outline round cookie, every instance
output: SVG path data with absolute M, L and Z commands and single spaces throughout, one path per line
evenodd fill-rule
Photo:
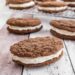
M 44 2 L 41 2 L 37 4 L 37 8 L 38 10 L 50 13 L 54 13 L 63 11 L 67 9 L 67 6 L 64 2 L 60 1 L 48 1 Z
M 16 9 L 24 9 L 33 7 L 35 4 L 33 0 L 7 0 L 7 1 L 9 8 Z
M 54 37 L 39 37 L 35 38 L 31 38 L 28 40 L 24 40 L 17 43 L 11 46 L 10 48 L 12 59 L 13 61 L 19 64 L 24 65 L 28 67 L 42 66 L 50 64 L 56 62 L 63 54 L 63 45 L 62 40 L 59 39 Z
M 68 9 L 75 10 L 75 0 L 64 0 L 65 3 L 69 6 Z
M 42 28 L 41 21 L 39 19 L 35 18 L 10 18 L 9 20 L 8 18 L 7 24 L 7 28 L 9 32 L 17 34 L 25 34 L 38 31 Z
M 68 39 L 75 40 L 75 21 L 73 20 L 69 20 L 63 19 L 65 20 L 52 20 L 50 23 L 51 26 L 51 30 L 50 30 L 52 34 L 56 36 L 57 37 L 64 39 Z

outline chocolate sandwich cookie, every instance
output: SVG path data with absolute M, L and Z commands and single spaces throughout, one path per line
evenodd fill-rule
M 38 31 L 42 28 L 41 21 L 37 18 L 10 18 L 9 20 L 8 18 L 7 24 L 7 28 L 9 32 L 19 34 L 24 34 Z
M 15 44 L 10 47 L 11 54 L 12 58 L 13 61 L 19 64 L 24 65 L 28 67 L 42 66 L 50 64 L 56 62 L 63 54 L 63 45 L 62 40 L 59 39 L 54 37 L 39 37 L 35 38 L 30 38 L 32 39 L 22 41 Z
M 65 20 L 53 20 L 50 22 L 51 28 L 51 30 L 50 30 L 52 34 L 60 38 L 64 39 L 68 39 L 75 40 L 75 21 L 73 20 L 69 20 L 63 19 Z
M 37 8 L 38 10 L 50 13 L 54 13 L 63 11 L 67 9 L 67 5 L 63 2 L 59 1 L 48 1 L 44 2 L 41 2 L 37 4 Z
M 33 7 L 35 4 L 33 0 L 7 0 L 8 2 L 8 4 L 9 8 L 16 9 L 24 9 Z
M 69 9 L 74 10 L 75 10 L 75 0 L 64 0 L 64 1 L 69 7 Z

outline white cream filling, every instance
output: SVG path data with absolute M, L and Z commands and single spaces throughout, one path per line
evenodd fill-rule
M 43 25 L 39 24 L 38 26 L 28 27 L 21 27 L 8 25 L 9 28 L 15 30 L 20 30 L 18 31 L 25 30 L 33 30 L 41 27 Z
M 34 1 L 31 1 L 31 2 L 20 4 L 9 4 L 9 7 L 29 7 L 35 5 Z
M 19 57 L 15 55 L 11 54 L 12 55 L 12 59 L 17 61 L 17 60 L 23 63 L 28 64 L 34 64 L 43 63 L 44 62 L 52 59 L 60 56 L 63 50 L 62 48 L 61 50 L 60 50 L 55 54 L 54 54 L 47 56 L 40 57 L 34 58 L 21 57 Z
M 64 2 L 67 4 L 75 4 L 75 2 Z
M 69 10 L 75 10 L 75 7 L 68 7 Z
M 75 36 L 75 32 L 71 32 L 66 30 L 59 29 L 55 27 L 52 26 L 51 29 L 58 33 L 62 34 L 63 35 Z
M 47 10 L 45 11 L 52 10 L 57 10 L 55 11 L 63 10 L 67 8 L 67 6 L 59 7 L 46 7 L 38 6 L 36 7 L 40 10 Z

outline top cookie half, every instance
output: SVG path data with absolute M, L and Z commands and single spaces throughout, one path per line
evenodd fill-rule
M 54 54 L 61 50 L 63 47 L 62 39 L 61 41 L 60 39 L 53 37 L 45 37 L 43 38 L 39 37 L 37 38 L 30 38 L 32 39 L 22 41 L 15 44 L 11 46 L 10 50 L 12 54 L 16 55 L 20 57 L 31 57 L 29 58 L 33 57 L 31 58 L 37 57 L 46 56 Z
M 45 1 L 47 2 L 42 2 L 38 3 L 39 6 L 48 7 L 60 7 L 65 6 L 67 5 L 63 2 L 57 1 Z
M 42 23 L 41 22 L 39 19 L 35 18 L 11 18 L 7 21 L 7 25 L 13 26 L 26 27 L 31 27 L 36 26 Z

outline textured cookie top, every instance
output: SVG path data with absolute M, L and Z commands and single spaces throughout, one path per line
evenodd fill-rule
M 60 50 L 61 50 L 62 47 L 63 49 L 63 45 L 61 40 L 57 38 L 53 37 L 39 37 L 37 38 L 32 38 L 28 40 L 25 40 L 15 44 L 13 46 L 12 45 L 10 49 L 11 53 L 20 57 L 30 57 L 35 58 L 33 57 L 47 56 L 55 53 Z
M 33 0 L 8 0 L 8 4 L 19 4 L 26 3 L 31 1 Z
M 65 6 L 67 5 L 63 2 L 57 1 L 48 1 L 44 2 L 41 2 L 37 4 L 44 7 L 58 7 Z
M 36 26 L 42 23 L 41 22 L 39 19 L 35 18 L 10 18 L 9 20 L 8 18 L 7 24 L 13 26 L 26 27 L 32 26 Z
M 60 29 L 69 30 L 67 31 L 75 32 L 75 21 L 73 20 L 52 20 L 50 23 L 51 25 Z

